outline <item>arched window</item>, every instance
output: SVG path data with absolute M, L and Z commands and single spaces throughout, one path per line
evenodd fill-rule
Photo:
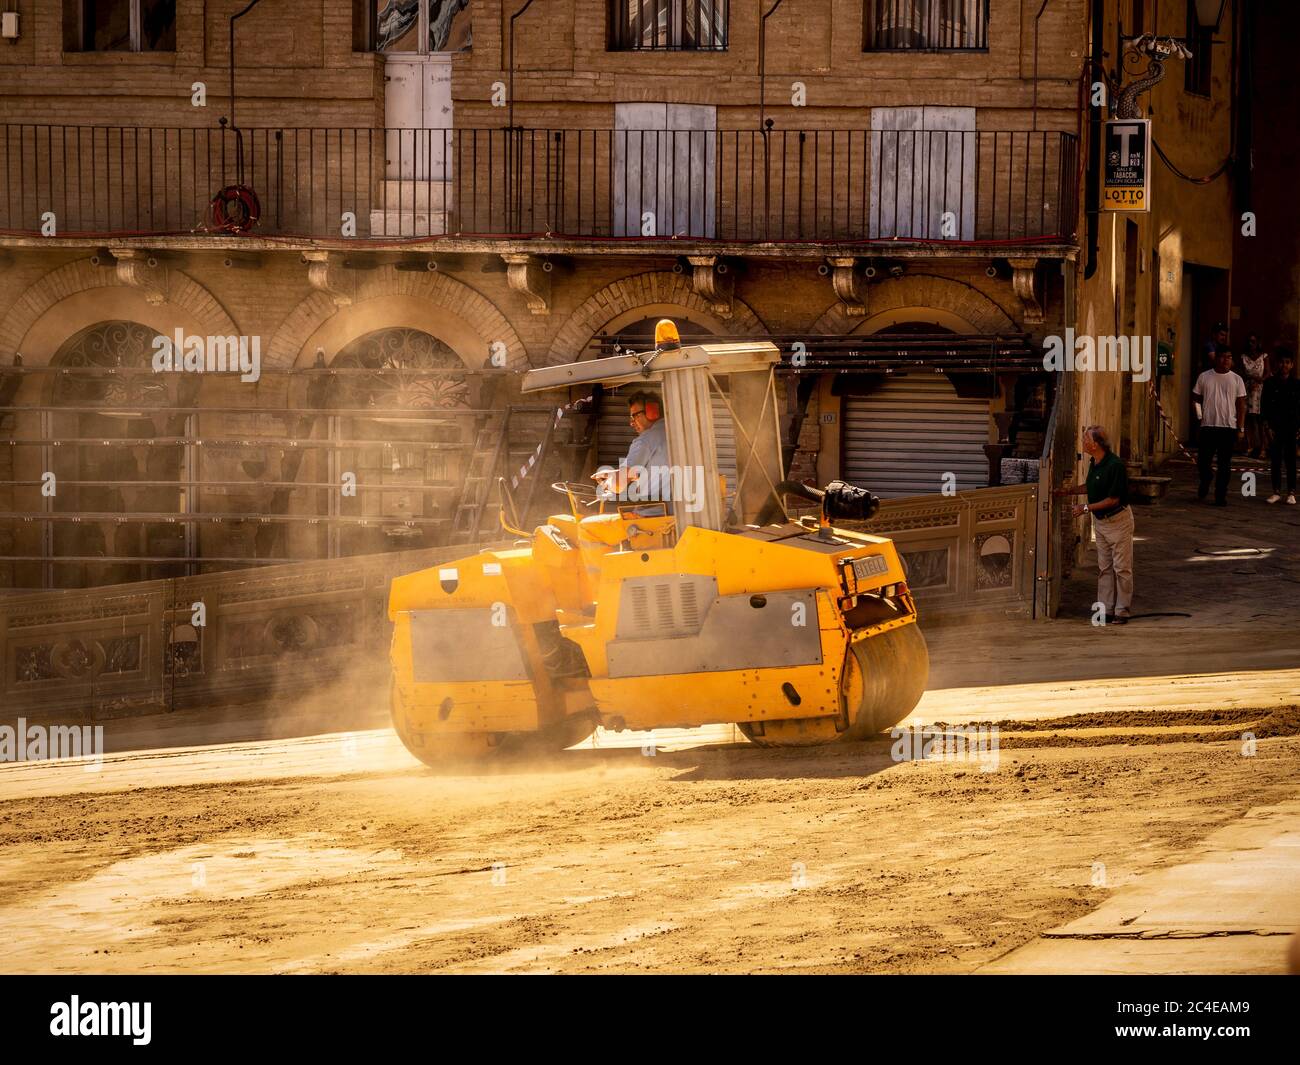
M 440 544 L 464 490 L 465 469 L 478 427 L 473 416 L 448 412 L 473 409 L 478 401 L 478 387 L 466 370 L 465 363 L 447 344 L 425 332 L 408 328 L 390 328 L 365 334 L 341 349 L 330 366 L 356 371 L 340 377 L 333 385 L 329 406 L 340 413 L 331 419 L 331 438 L 348 445 L 329 453 L 328 482 L 338 485 L 349 472 L 359 487 L 354 497 L 334 494 L 338 516 L 376 519 L 373 526 L 331 526 L 330 556 L 351 555 Z
M 187 436 L 188 415 L 167 408 L 192 405 L 199 385 L 193 375 L 151 375 L 155 331 L 134 321 L 108 320 L 89 326 L 65 341 L 52 361 L 58 367 L 85 370 L 55 376 L 48 405 L 59 409 L 43 412 L 41 438 L 68 442 L 59 446 L 43 445 L 42 469 L 54 473 L 56 490 L 47 503 L 54 514 L 79 515 L 81 520 L 49 522 L 42 553 L 58 559 L 107 559 L 102 563 L 90 561 L 52 563 L 54 587 L 83 587 L 185 575 L 185 559 L 195 553 L 191 526 L 173 521 L 149 520 L 146 515 L 180 514 L 184 510 L 187 473 L 191 456 L 183 443 L 153 443 Z M 139 513 L 140 520 L 120 519 Z

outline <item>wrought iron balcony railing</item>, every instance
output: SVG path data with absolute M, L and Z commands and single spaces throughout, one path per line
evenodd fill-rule
M 385 240 L 453 236 L 512 238 L 542 235 L 579 240 L 679 239 L 760 242 L 928 241 L 952 243 L 1070 239 L 1077 217 L 1077 140 L 1070 133 L 1013 131 L 729 130 L 249 128 L 245 130 L 25 125 L 0 125 L 0 233 L 55 236 L 171 235 L 220 232 L 210 204 L 215 194 L 236 185 L 253 191 L 260 214 L 248 235 Z M 235 197 L 237 210 L 252 205 Z

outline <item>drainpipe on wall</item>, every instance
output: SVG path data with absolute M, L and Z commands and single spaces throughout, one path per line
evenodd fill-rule
M 235 86 L 235 39 L 236 21 L 251 11 L 262 0 L 251 0 L 248 4 L 229 18 L 229 109 L 230 127 L 233 131 L 238 129 L 235 114 L 236 91 Z M 239 178 L 239 184 L 243 182 L 242 173 Z M 239 165 L 242 166 L 242 157 Z
M 1092 0 L 1091 13 L 1092 50 L 1089 74 L 1085 76 L 1085 97 L 1088 101 L 1088 121 L 1089 137 L 1088 160 L 1085 187 L 1085 241 L 1087 256 L 1084 273 L 1084 280 L 1091 279 L 1096 273 L 1098 266 L 1100 205 L 1100 183 L 1102 120 L 1101 109 L 1091 104 L 1090 79 L 1103 69 L 1105 4 L 1103 0 Z
M 529 8 L 534 0 L 528 0 L 511 16 L 509 25 L 508 92 L 508 128 L 514 129 L 514 84 L 515 62 L 515 23 Z
M 775 0 L 771 7 L 761 17 L 759 31 L 759 80 L 760 114 L 759 129 L 764 132 L 767 128 L 765 124 L 765 73 L 766 23 L 769 17 L 773 15 L 784 0 Z
M 1034 43 L 1033 50 L 1034 54 L 1033 75 L 1033 101 L 1032 105 L 1033 119 L 1032 129 L 1036 132 L 1038 128 L 1038 100 L 1039 78 L 1039 42 L 1040 20 L 1052 0 L 1044 0 L 1034 20 Z
M 1232 0 L 1231 11 L 1233 42 L 1230 84 L 1230 157 L 1235 160 L 1234 171 L 1237 213 L 1253 210 L 1254 197 L 1253 164 L 1254 134 L 1252 108 L 1254 84 L 1253 55 L 1254 27 L 1251 20 L 1252 6 L 1243 4 L 1239 7 L 1237 0 Z
M 244 148 L 242 131 L 238 127 L 236 120 L 236 22 L 255 8 L 262 0 L 251 0 L 242 9 L 229 17 L 229 115 L 230 129 L 235 135 L 236 184 L 242 187 L 245 183 Z

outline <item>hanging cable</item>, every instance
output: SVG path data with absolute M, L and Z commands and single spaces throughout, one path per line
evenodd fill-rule
M 1206 177 L 1198 178 L 1186 174 L 1177 167 L 1168 157 L 1156 140 L 1152 138 L 1153 145 L 1161 160 L 1172 173 L 1180 179 L 1196 185 L 1207 185 L 1212 183 L 1224 174 L 1233 163 L 1233 157 L 1229 156 L 1213 173 Z

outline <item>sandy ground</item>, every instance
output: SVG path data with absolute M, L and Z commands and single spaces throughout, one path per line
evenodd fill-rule
M 1086 622 L 1092 587 L 1086 570 L 1071 583 L 1060 621 L 936 629 L 929 635 L 936 669 L 918 720 L 1000 723 L 998 762 L 893 760 L 889 739 L 808 751 L 767 751 L 737 741 L 731 727 L 653 735 L 608 735 L 540 762 L 504 761 L 479 770 L 433 772 L 415 763 L 386 728 L 294 738 L 254 738 L 289 725 L 195 718 L 137 722 L 114 733 L 102 768 L 36 762 L 0 767 L 0 970 L 19 972 L 867 972 L 1084 971 L 1079 943 L 1135 942 L 1131 921 L 1160 940 L 1157 957 L 1134 946 L 1121 962 L 1094 959 L 1092 971 L 1281 971 L 1293 911 L 1275 900 L 1300 896 L 1300 766 L 1300 602 L 1295 510 L 1231 508 L 1211 515 L 1180 505 L 1139 513 L 1139 613 L 1185 613 L 1099 631 Z M 1217 883 L 1207 919 L 1188 908 Z M 1270 860 L 1252 865 L 1240 856 L 1257 851 Z M 292 728 L 314 731 L 300 713 Z
M 647 755 L 638 748 L 569 751 L 538 765 L 502 764 L 492 774 L 436 774 L 412 764 L 386 732 L 110 758 L 88 792 L 76 790 L 71 767 L 5 786 L 0 823 L 0 970 L 23 972 L 381 972 L 764 971 L 969 972 L 1100 906 L 1113 892 L 1178 859 L 1209 833 L 1258 808 L 1297 798 L 1300 738 L 1262 739 L 1253 758 L 1242 756 L 1237 722 L 1230 740 L 1123 744 L 1122 728 L 1088 733 L 1090 746 L 1016 747 L 1009 732 L 995 772 L 957 761 L 893 762 L 888 741 L 800 753 L 721 744 Z

